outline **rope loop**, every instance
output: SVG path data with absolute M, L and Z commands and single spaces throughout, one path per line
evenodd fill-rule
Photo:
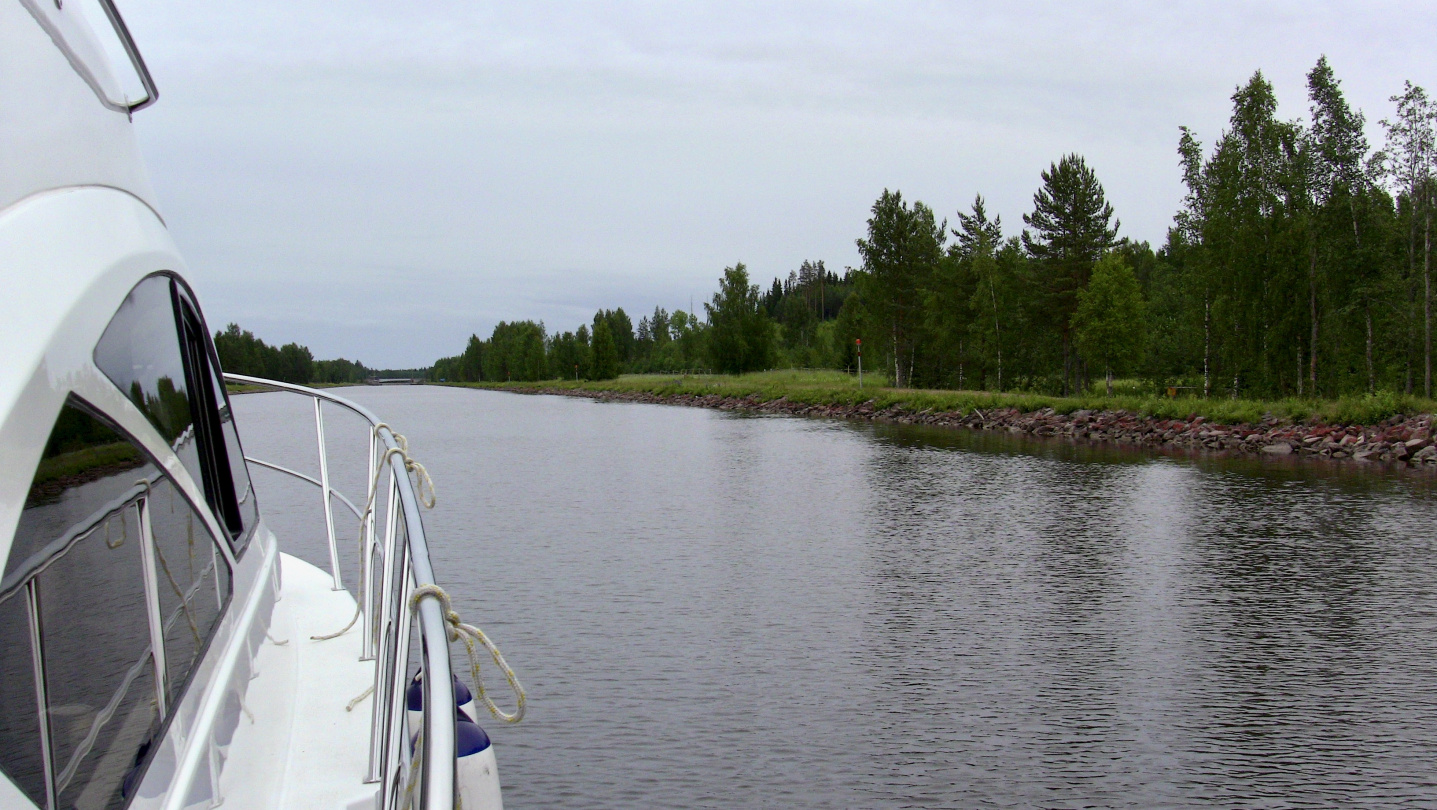
M 469 658 L 475 696 L 495 718 L 507 723 L 519 723 L 525 715 L 527 700 L 526 692 L 498 648 L 480 628 L 465 623 L 453 608 L 450 596 L 438 585 L 428 584 L 417 587 L 410 598 L 410 609 L 415 612 L 423 598 L 430 597 L 438 599 L 441 613 L 448 625 L 449 641 L 463 641 Z M 482 677 L 478 645 L 487 650 L 505 677 L 516 699 L 516 710 L 511 713 L 503 711 L 487 694 Z
M 366 522 L 375 509 L 375 502 L 379 492 L 379 485 L 386 463 L 392 454 L 402 457 L 405 471 L 414 476 L 416 490 L 421 504 L 427 509 L 433 509 L 437 501 L 433 480 L 423 465 L 416 461 L 409 455 L 407 439 L 382 421 L 372 428 L 372 438 L 378 440 L 380 427 L 389 430 L 395 441 L 396 447 L 387 449 L 376 464 L 365 509 L 359 519 L 359 557 L 362 561 L 366 552 L 364 541 Z M 331 640 L 345 634 L 353 627 L 362 614 L 368 583 L 361 580 L 355 611 L 346 625 L 338 631 L 328 634 L 311 636 L 311 640 L 318 641 Z
M 375 438 L 379 438 L 379 428 L 389 430 L 397 447 L 387 449 L 379 461 L 379 467 L 376 471 L 375 485 L 377 486 L 380 471 L 391 455 L 397 455 L 401 457 L 406 471 L 414 476 L 416 492 L 422 505 L 428 509 L 432 509 L 438 501 L 433 481 L 425 467 L 410 456 L 407 438 L 402 434 L 396 432 L 386 423 L 382 422 L 374 426 L 373 433 Z

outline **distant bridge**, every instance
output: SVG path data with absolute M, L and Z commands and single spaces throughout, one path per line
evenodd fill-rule
M 366 385 L 419 385 L 424 383 L 424 379 L 417 377 L 394 377 L 386 378 L 372 377 L 365 380 Z

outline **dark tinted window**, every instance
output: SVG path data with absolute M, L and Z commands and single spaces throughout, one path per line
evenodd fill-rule
M 57 419 L 34 477 L 5 568 L 7 578 L 39 552 L 44 546 L 133 486 L 139 475 L 130 472 L 147 464 L 145 455 L 113 429 L 81 408 L 67 405 Z
M 181 694 L 189 674 L 208 640 L 230 591 L 228 568 L 204 524 L 175 487 L 166 478 L 154 484 L 148 504 L 153 537 L 158 596 L 165 643 L 167 693 L 174 697 Z
M 210 498 L 236 542 L 237 552 L 247 542 L 249 529 L 254 525 L 257 513 L 248 475 L 225 389 L 220 379 L 209 334 L 188 291 L 176 283 L 176 296 L 192 397 L 197 412 L 206 417 L 196 420 L 196 429 L 202 439 L 200 446 L 205 455 L 207 490 L 216 493 Z
M 38 576 L 42 648 L 58 807 L 123 807 L 126 782 L 133 788 L 153 745 L 161 720 L 151 639 L 140 535 L 140 508 L 131 504 L 71 547 Z
M 258 510 L 257 501 L 248 471 L 228 395 L 219 375 L 218 365 L 214 362 L 211 366 L 210 383 L 217 399 L 220 426 L 237 501 L 240 518 L 246 536 L 258 520 Z
M 175 450 L 186 468 L 197 482 L 203 479 L 186 380 L 184 360 L 178 333 L 170 277 L 153 275 L 135 287 L 112 318 L 94 352 L 95 364 L 130 398 Z
M 230 593 L 230 572 L 202 518 L 141 448 L 75 400 L 58 417 L 22 512 L 0 597 L 0 675 L 0 768 L 43 806 L 45 774 L 39 764 L 41 717 L 36 696 L 31 632 L 38 632 L 46 693 L 44 718 L 49 731 L 53 783 L 60 807 L 122 808 L 138 784 L 166 710 L 179 698 L 195 662 L 211 635 Z M 152 615 L 162 630 L 163 669 L 155 655 L 151 628 Z M 29 616 L 32 594 L 40 622 L 32 629 Z M 155 575 L 147 585 L 147 566 Z
M 169 276 L 159 275 L 146 279 L 133 289 L 112 319 L 94 352 L 95 363 L 135 403 L 172 447 L 195 481 L 202 487 L 208 504 L 233 541 L 236 554 L 243 548 L 256 513 L 247 474 L 239 475 L 245 465 L 235 436 L 233 454 L 222 422 L 229 411 L 222 387 L 216 392 L 211 348 L 202 323 L 188 293 Z M 249 509 L 241 509 L 242 496 Z
M 220 378 L 220 368 L 210 353 L 210 387 L 214 394 L 220 425 L 220 437 L 224 444 L 224 451 L 236 497 L 236 507 L 239 512 L 241 537 L 236 542 L 236 557 L 249 541 L 249 534 L 260 517 L 259 501 L 254 496 L 254 485 L 250 483 L 250 470 L 244 462 L 244 447 L 240 443 L 240 432 L 234 425 L 234 409 L 230 407 L 230 398 Z

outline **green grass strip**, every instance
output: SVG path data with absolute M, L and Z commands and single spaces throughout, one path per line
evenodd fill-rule
M 877 411 L 894 407 L 911 412 L 952 412 L 961 414 L 1010 407 L 1025 413 L 1050 408 L 1062 415 L 1081 410 L 1116 410 L 1163 419 L 1187 419 L 1199 416 L 1207 421 L 1226 424 L 1258 424 L 1268 417 L 1280 422 L 1369 425 L 1400 415 L 1408 416 L 1437 412 L 1437 401 L 1387 392 L 1334 399 L 1302 399 L 1262 400 L 1219 398 L 1089 395 L 1064 397 L 1039 394 L 890 388 L 878 375 L 865 375 L 862 390 L 854 377 L 838 371 L 771 371 L 737 375 L 627 375 L 608 381 L 565 381 L 452 383 L 448 385 L 504 390 L 555 389 L 626 393 L 645 393 L 661 396 L 718 396 L 756 399 L 760 403 L 782 398 L 803 405 L 857 406 L 870 402 Z

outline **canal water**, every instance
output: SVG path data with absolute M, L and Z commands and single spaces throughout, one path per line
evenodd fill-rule
M 430 387 L 342 389 L 400 430 L 436 480 L 439 505 L 425 516 L 436 571 L 464 615 L 498 641 L 530 692 L 529 718 L 514 728 L 489 719 L 509 808 L 866 807 L 1332 807 L 1437 806 L 1437 502 L 1430 476 L 1347 465 L 1164 456 L 982 434 Z M 270 393 L 235 397 L 247 452 L 314 471 L 310 457 L 284 447 L 282 437 L 313 436 L 309 402 Z M 261 505 L 288 551 L 327 566 L 317 490 L 298 491 L 271 472 L 254 473 Z M 359 463 L 366 428 L 327 410 L 330 447 L 355 450 L 335 474 L 349 493 L 364 491 Z M 353 561 L 353 519 L 340 521 L 346 560 Z

